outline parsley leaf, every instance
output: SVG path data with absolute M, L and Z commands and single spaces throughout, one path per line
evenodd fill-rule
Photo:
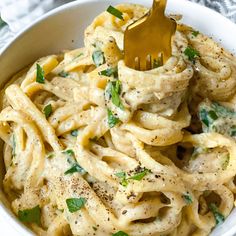
M 121 179 L 121 180 L 120 184 L 125 187 L 127 187 L 128 183 L 127 179 L 126 178 L 126 173 L 124 172 L 119 172 L 114 175 L 116 176 Z
M 93 61 L 97 67 L 98 67 L 104 64 L 105 63 L 105 59 L 104 54 L 101 50 L 97 50 L 93 52 L 92 57 Z
M 118 68 L 116 67 L 112 68 L 108 68 L 105 70 L 99 72 L 99 75 L 101 75 L 109 77 L 113 76 L 115 78 L 119 77 L 118 76 Z
M 212 212 L 215 218 L 216 224 L 217 225 L 222 224 L 224 222 L 225 218 L 219 211 L 217 206 L 213 203 L 212 202 L 209 206 L 209 208 Z
M 36 72 L 36 82 L 44 84 L 42 83 L 45 83 L 45 76 L 44 78 L 45 73 L 42 67 L 38 64 L 36 64 L 37 69 Z
M 151 172 L 151 171 L 145 168 L 144 169 L 144 170 L 138 173 L 137 173 L 134 175 L 128 178 L 130 179 L 140 181 L 149 173 Z
M 106 110 L 108 111 L 108 124 L 110 128 L 113 128 L 116 124 L 120 122 L 119 118 L 115 117 L 110 109 Z
M 122 109 L 124 109 L 124 107 L 119 96 L 121 92 L 121 82 L 119 80 L 115 80 L 117 81 L 111 82 L 111 95 L 112 103 L 118 107 Z
M 38 206 L 35 207 L 31 209 L 21 210 L 18 211 L 18 216 L 19 220 L 25 223 L 35 223 L 39 225 L 40 225 L 41 211 L 40 207 Z
M 51 104 L 48 104 L 48 105 L 44 107 L 43 111 L 45 115 L 46 119 L 47 118 L 51 115 L 52 111 L 52 107 Z
M 118 18 L 122 20 L 124 20 L 123 15 L 123 13 L 121 11 L 110 5 L 107 9 L 107 13 L 108 12 Z
M 200 109 L 199 113 L 199 117 L 203 124 L 204 123 L 208 128 L 209 126 L 212 122 L 213 121 L 217 120 L 218 118 L 217 113 L 216 115 L 215 111 L 212 110 L 208 111 L 207 110 L 203 108 L 204 109 Z
M 195 37 L 197 37 L 198 36 L 200 32 L 198 31 L 192 31 L 192 35 Z
M 196 58 L 200 56 L 199 52 L 193 48 L 189 46 L 185 49 L 184 53 L 188 58 L 190 61 L 194 63 Z
M 64 77 L 65 78 L 69 76 L 69 73 L 64 71 L 62 71 L 58 74 L 60 77 Z
M 182 196 L 186 203 L 186 204 L 190 204 L 193 203 L 192 197 L 191 197 L 189 193 L 185 194 Z
M 130 236 L 128 234 L 122 231 L 118 231 L 118 232 L 112 235 L 113 236 Z
M 86 199 L 81 197 L 82 198 L 74 198 L 66 199 L 66 203 L 69 211 L 71 213 L 77 212 L 79 210 L 83 207 L 84 207 L 85 203 L 86 203 Z
M 66 154 L 70 156 L 75 156 L 74 151 L 72 149 L 68 149 L 68 150 L 61 152 L 64 154 Z
M 76 172 L 78 172 L 82 174 L 85 174 L 86 172 L 78 163 L 74 163 L 72 167 L 64 173 L 65 175 L 72 174 Z
M 74 130 L 70 132 L 72 133 L 70 134 L 74 137 L 77 137 L 78 135 L 78 130 Z

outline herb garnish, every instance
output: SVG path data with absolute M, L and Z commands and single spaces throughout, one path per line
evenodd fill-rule
M 186 203 L 186 204 L 190 204 L 193 203 L 192 196 L 188 193 L 187 193 L 182 196 Z
M 212 110 L 208 111 L 207 110 L 203 108 L 204 109 L 200 109 L 199 116 L 200 119 L 208 128 L 209 126 L 212 122 L 213 121 L 217 120 L 218 118 L 217 113 L 216 115 L 215 111 Z
M 121 90 L 121 82 L 118 80 L 111 82 L 111 95 L 112 103 L 118 107 L 123 110 L 124 108 L 124 107 L 122 103 L 119 94 L 120 96 Z
M 123 15 L 123 13 L 121 11 L 110 5 L 107 9 L 107 13 L 108 12 L 118 18 L 122 20 L 124 20 Z
M 74 137 L 77 137 L 78 135 L 78 130 L 74 130 L 70 132 L 72 133 L 70 134 Z
M 188 58 L 191 62 L 195 63 L 195 59 L 200 56 L 199 52 L 193 48 L 189 46 L 185 49 L 184 53 Z
M 58 74 L 60 77 L 64 77 L 65 78 L 69 76 L 69 73 L 64 71 L 62 71 Z
M 82 174 L 85 174 L 86 172 L 78 163 L 74 163 L 73 166 L 64 173 L 65 175 L 72 174 L 78 172 Z
M 66 203 L 69 211 L 71 213 L 77 212 L 79 210 L 83 207 L 84 207 L 85 203 L 86 203 L 86 199 L 81 197 L 82 198 L 74 198 L 66 199 Z
M 43 111 L 45 115 L 46 119 L 47 118 L 51 115 L 52 111 L 52 107 L 51 104 L 48 104 L 48 105 L 44 107 Z
M 198 31 L 192 31 L 192 35 L 195 37 L 197 37 L 198 36 L 200 32 Z
M 118 231 L 118 232 L 112 235 L 113 236 L 130 236 L 128 234 L 122 231 Z
M 92 57 L 93 61 L 97 67 L 98 67 L 104 64 L 105 63 L 105 59 L 104 54 L 101 50 L 97 50 L 93 52 Z
M 151 171 L 145 168 L 144 169 L 144 170 L 128 178 L 129 179 L 140 181 L 145 177 L 143 176 L 145 176 L 149 173 L 151 173 Z
M 143 168 L 142 170 L 134 174 L 133 176 L 127 177 L 127 174 L 124 172 L 119 172 L 114 175 L 121 179 L 121 182 L 120 182 L 122 186 L 126 187 L 128 184 L 128 180 L 132 180 L 141 181 L 148 173 L 152 173 L 151 172 L 149 169 Z
M 37 69 L 36 74 L 36 82 L 44 84 L 45 82 L 45 76 L 44 78 L 45 73 L 42 67 L 38 64 L 36 64 Z
M 114 175 L 121 179 L 121 182 L 120 182 L 122 186 L 126 187 L 128 184 L 128 182 L 126 178 L 126 173 L 124 172 L 119 172 Z
M 40 207 L 38 206 L 35 207 L 31 209 L 21 210 L 18 211 L 18 216 L 19 220 L 25 223 L 35 223 L 39 225 L 40 225 L 41 211 Z
M 209 208 L 212 212 L 215 218 L 216 224 L 217 225 L 222 224 L 224 222 L 225 218 L 219 211 L 218 206 L 217 208 L 216 204 L 212 203 L 209 205 Z
M 110 109 L 107 110 L 108 114 L 108 124 L 110 128 L 113 128 L 116 124 L 120 122 L 119 118 L 115 117 Z
M 101 75 L 109 77 L 113 76 L 115 78 L 119 77 L 118 76 L 118 68 L 116 67 L 112 68 L 108 68 L 105 70 L 99 72 L 99 75 Z
M 70 155 L 71 156 L 75 156 L 74 151 L 72 149 L 68 149 L 68 150 L 61 152 L 64 154 Z

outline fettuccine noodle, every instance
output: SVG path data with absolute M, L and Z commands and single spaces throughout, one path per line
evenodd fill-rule
M 15 214 L 38 235 L 119 236 L 167 236 L 206 236 L 229 215 L 234 206 L 236 187 L 235 177 L 236 173 L 236 61 L 234 57 L 209 38 L 186 26 L 178 25 L 178 29 L 172 40 L 172 57 L 163 65 L 159 65 L 148 71 L 138 71 L 127 67 L 124 61 L 123 42 L 124 32 L 127 26 L 145 14 L 148 9 L 138 5 L 125 4 L 115 7 L 123 13 L 124 21 L 107 12 L 98 15 L 85 32 L 85 47 L 42 58 L 13 77 L 2 91 L 2 109 L 0 115 L 0 136 L 4 142 L 4 159 L 6 170 L 4 181 L 4 189 Z

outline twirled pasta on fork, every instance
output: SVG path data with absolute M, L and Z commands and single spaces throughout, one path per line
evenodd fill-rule
M 3 185 L 14 213 L 38 235 L 80 235 L 149 236 L 170 235 L 174 236 L 201 235 L 208 235 L 215 226 L 223 222 L 234 206 L 236 187 L 235 183 L 236 167 L 236 97 L 236 61 L 233 55 L 223 49 L 211 39 L 188 27 L 180 24 L 172 42 L 172 57 L 163 65 L 156 63 L 150 71 L 137 71 L 126 66 L 123 60 L 123 41 L 124 31 L 128 25 L 145 14 L 148 9 L 139 5 L 123 4 L 99 15 L 85 31 L 85 47 L 41 58 L 32 65 L 15 75 L 2 91 L 2 109 L 0 115 L 0 136 L 4 141 L 4 157 L 6 172 Z

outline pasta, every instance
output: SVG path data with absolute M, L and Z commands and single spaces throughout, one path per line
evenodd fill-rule
M 235 177 L 236 173 L 236 59 L 211 39 L 187 26 L 179 24 L 178 29 L 172 40 L 172 56 L 164 65 L 154 66 L 150 71 L 138 71 L 127 67 L 123 59 L 123 36 L 127 26 L 144 15 L 148 9 L 140 5 L 124 4 L 116 7 L 122 14 L 123 20 L 107 12 L 100 14 L 85 31 L 85 47 L 42 58 L 13 77 L 1 92 L 0 136 L 4 143 L 3 153 L 6 171 L 3 186 L 13 211 L 19 219 L 34 231 L 37 235 L 48 236 L 70 235 L 87 236 L 91 235 L 116 236 L 188 236 L 206 236 L 229 215 L 234 206 L 236 187 Z

